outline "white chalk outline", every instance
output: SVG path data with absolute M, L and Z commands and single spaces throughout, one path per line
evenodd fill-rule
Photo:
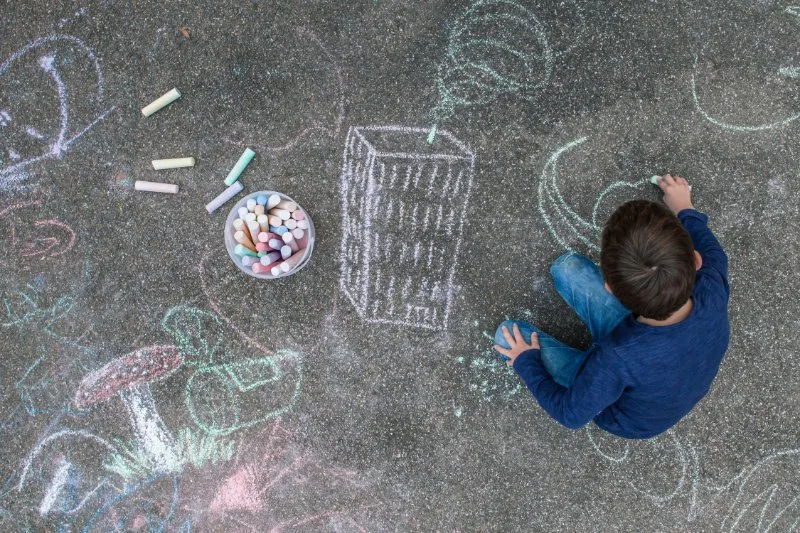
M 340 183 L 341 208 L 343 235 L 340 248 L 340 260 L 342 272 L 340 276 L 340 289 L 351 301 L 362 319 L 370 322 L 409 326 L 435 330 L 446 329 L 455 289 L 453 285 L 462 239 L 464 216 L 456 224 L 454 219 L 448 233 L 454 234 L 453 261 L 447 275 L 442 314 L 422 312 L 414 306 L 405 308 L 405 318 L 398 319 L 375 316 L 367 299 L 370 292 L 371 269 L 375 260 L 372 256 L 372 222 L 376 216 L 385 214 L 377 212 L 378 203 L 376 197 L 379 191 L 374 174 L 377 158 L 400 159 L 408 162 L 406 175 L 401 189 L 405 191 L 413 180 L 418 183 L 425 162 L 452 161 L 467 162 L 469 170 L 463 204 L 460 212 L 465 214 L 471 193 L 475 167 L 475 154 L 464 144 L 447 131 L 440 130 L 439 134 L 448 140 L 462 154 L 446 153 L 413 153 L 376 150 L 371 142 L 366 139 L 362 132 L 401 133 L 420 136 L 424 140 L 429 128 L 390 125 L 354 126 L 349 129 L 344 151 Z M 351 282 L 352 274 L 346 260 L 349 250 L 355 238 L 352 232 L 349 217 L 350 205 L 358 200 L 351 196 L 351 180 L 363 173 L 361 161 L 367 170 L 366 179 L 366 191 L 360 199 L 364 204 L 364 208 L 358 210 L 362 216 L 359 232 L 369 237 L 362 241 L 362 265 L 356 281 Z M 395 277 L 390 274 L 386 295 L 395 295 Z M 405 300 L 410 290 L 410 278 L 406 280 L 399 294 Z M 419 167 L 416 178 L 412 177 L 412 168 L 415 164 Z M 359 287 L 359 294 L 352 294 L 351 285 Z M 394 309 L 398 302 L 391 302 L 386 309 Z M 460 170 L 459 178 L 463 177 L 466 167 Z M 454 218 L 455 208 L 450 210 L 449 216 Z M 418 252 L 413 252 L 415 259 L 419 260 Z M 384 164 L 382 175 L 387 175 Z M 441 169 L 436 165 L 437 175 Z M 452 173 L 448 170 L 448 181 Z M 392 170 L 387 176 L 394 175 Z M 413 209 L 420 207 L 416 203 Z
M 61 128 L 56 139 L 50 146 L 47 152 L 41 155 L 29 158 L 9 166 L 0 168 L 0 178 L 7 177 L 13 178 L 8 181 L 0 181 L 0 191 L 8 185 L 25 177 L 19 173 L 29 166 L 40 161 L 53 158 L 61 159 L 74 143 L 99 122 L 108 116 L 117 106 L 112 106 L 98 116 L 90 123 L 80 131 L 67 139 L 69 132 L 69 109 L 67 101 L 67 88 L 58 70 L 55 66 L 53 54 L 45 54 L 38 61 L 39 66 L 48 74 L 55 84 L 59 100 Z M 64 34 L 51 34 L 34 40 L 12 54 L 0 66 L 0 78 L 9 69 L 11 65 L 27 54 L 42 46 L 61 41 L 66 41 L 81 48 L 83 52 L 93 63 L 98 80 L 97 97 L 98 106 L 104 106 L 104 77 L 98 58 L 90 48 L 82 41 L 76 37 Z

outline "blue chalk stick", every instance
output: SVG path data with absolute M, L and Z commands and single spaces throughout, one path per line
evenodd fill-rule
M 282 235 L 289 231 L 289 229 L 285 226 L 281 226 L 277 227 L 273 226 L 269 226 L 270 232 L 278 234 L 278 235 Z
M 262 205 L 266 205 L 267 201 L 267 196 L 265 195 L 258 195 L 256 199 L 257 204 Z

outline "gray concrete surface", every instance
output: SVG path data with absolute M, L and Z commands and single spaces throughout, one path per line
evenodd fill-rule
M 240 1 L 8 1 L 0 5 L 0 386 L 0 523 L 5 531 L 790 531 L 800 520 L 798 352 L 798 137 L 800 130 L 800 10 L 784 2 L 718 1 L 560 2 Z M 666 171 L 685 175 L 731 259 L 731 347 L 710 393 L 692 413 L 668 433 L 648 442 L 624 442 L 590 427 L 570 432 L 549 419 L 492 354 L 487 336 L 504 317 L 523 318 L 578 346 L 590 339 L 551 287 L 548 264 L 568 248 L 597 258 L 597 230 L 614 207 L 630 197 L 658 198 L 644 178 Z M 223 188 L 222 179 L 247 145 L 258 154 L 242 176 L 246 191 L 279 190 L 297 199 L 311 213 L 318 233 L 310 265 L 283 281 L 261 281 L 242 276 L 225 253 L 222 235 L 227 208 L 209 216 L 202 207 Z M 439 181 L 358 191 L 355 178 L 343 173 L 350 127 L 430 128 L 435 120 L 441 133 L 429 148 L 419 132 L 381 141 L 406 158 L 378 160 L 405 168 L 438 153 L 451 135 L 475 161 L 461 175 L 459 192 Z M 158 345 L 179 346 L 183 365 L 167 377 L 80 410 L 73 400 L 83 379 L 118 357 Z M 362 264 L 344 257 L 342 229 L 343 186 L 353 189 L 354 213 L 372 213 L 373 254 Z M 427 249 L 416 250 L 411 218 L 443 245 L 441 262 L 426 263 Z M 178 196 L 133 192 L 135 179 L 179 183 Z M 138 110 L 174 86 L 184 96 L 147 119 Z M 155 172 L 150 159 L 196 156 L 195 168 Z M 454 206 L 448 231 L 427 230 L 439 205 Z M 397 288 L 352 294 L 371 272 Z M 348 267 L 361 277 L 346 294 L 341 275 Z M 389 200 L 409 213 L 409 220 L 387 212 Z M 130 409 L 151 425 L 137 431 Z M 377 253 L 388 240 L 409 246 Z

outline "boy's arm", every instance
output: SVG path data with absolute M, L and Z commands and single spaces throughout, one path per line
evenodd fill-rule
M 707 225 L 707 216 L 695 210 L 691 200 L 691 189 L 686 179 L 668 174 L 657 178 L 656 183 L 664 194 L 663 199 L 665 203 L 679 219 L 692 238 L 694 248 L 699 252 L 703 260 L 703 267 L 709 267 L 720 273 L 727 293 L 728 291 L 728 258 L 720 244 Z
M 541 360 L 540 350 L 532 349 L 525 351 L 514 360 L 513 367 L 523 380 L 542 408 L 553 418 L 566 427 L 576 429 L 591 421 L 598 413 L 615 402 L 623 393 L 625 386 L 621 378 L 621 369 L 614 357 L 603 353 L 598 347 L 594 346 L 588 352 L 585 365 L 579 372 L 572 386 L 568 389 L 556 383 L 545 368 Z
M 703 267 L 710 267 L 719 272 L 726 284 L 728 279 L 728 258 L 721 245 L 713 233 L 707 225 L 708 216 L 691 208 L 687 208 L 679 212 L 677 216 L 690 235 L 695 249 L 702 255 Z

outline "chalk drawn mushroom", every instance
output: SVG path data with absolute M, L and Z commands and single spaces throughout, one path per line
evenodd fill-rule
M 165 473 L 179 470 L 184 462 L 177 442 L 160 417 L 150 389 L 150 383 L 171 375 L 181 367 L 183 361 L 179 349 L 174 346 L 157 345 L 137 350 L 110 362 L 103 367 L 85 377 L 77 390 L 74 401 L 75 409 L 84 409 L 95 404 L 103 402 L 114 396 L 119 396 L 126 408 L 133 427 L 138 447 L 148 465 L 154 472 Z

